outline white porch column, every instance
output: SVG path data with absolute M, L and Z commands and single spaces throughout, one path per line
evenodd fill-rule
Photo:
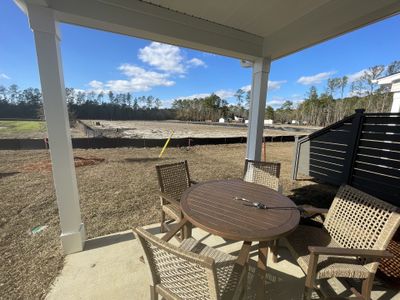
M 47 127 L 52 165 L 53 176 L 60 219 L 61 231 L 61 240 L 64 251 L 67 254 L 82 251 L 85 239 L 85 229 L 81 219 L 79 199 L 73 155 L 68 114 L 65 95 L 65 90 L 60 50 L 59 47 L 60 37 L 57 24 L 52 10 L 41 6 L 32 5 L 28 5 L 28 13 L 31 29 L 33 29 L 36 48 L 44 105 L 44 109 Z
M 261 160 L 261 151 L 263 135 L 264 120 L 266 101 L 268 78 L 270 67 L 271 59 L 263 57 L 265 58 L 260 58 L 254 61 L 253 66 L 251 92 L 251 96 L 249 112 L 248 132 L 247 139 L 247 149 L 246 158 L 252 160 Z
M 400 82 L 395 85 L 395 84 L 392 85 L 392 89 L 391 90 L 393 93 L 393 100 L 391 109 L 391 113 L 400 113 Z

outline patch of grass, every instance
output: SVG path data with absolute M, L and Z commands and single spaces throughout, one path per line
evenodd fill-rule
M 0 131 L 8 131 L 12 133 L 20 133 L 38 131 L 45 131 L 46 129 L 45 122 L 41 121 L 0 121 Z

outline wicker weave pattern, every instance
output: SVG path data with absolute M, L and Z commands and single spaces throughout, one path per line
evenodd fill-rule
M 161 165 L 156 166 L 161 191 L 175 200 L 179 201 L 183 193 L 190 185 L 190 178 L 187 165 L 187 161 L 183 161 L 177 163 Z
M 194 300 L 207 299 L 213 300 L 218 299 L 218 294 L 213 261 L 206 257 L 186 251 L 165 242 L 153 236 L 140 227 L 135 230 L 138 235 L 140 241 L 147 258 L 147 265 L 149 266 L 155 285 L 159 285 L 164 289 L 182 299 L 192 299 Z
M 247 160 L 245 162 L 244 178 L 243 176 L 244 181 L 251 182 L 266 186 L 270 188 L 278 191 L 279 189 L 280 164 L 281 163 L 255 161 Z
M 243 273 L 236 272 L 234 268 L 234 264 L 236 260 L 236 257 L 217 250 L 211 247 L 209 247 L 192 238 L 190 238 L 185 240 L 181 243 L 180 248 L 189 251 L 205 256 L 213 258 L 215 262 L 215 266 L 217 274 L 217 279 L 219 290 L 219 295 L 225 299 L 231 299 L 233 296 L 240 282 L 241 277 Z
M 336 241 L 332 239 L 326 231 L 312 226 L 301 226 L 298 227 L 294 233 L 287 237 L 289 249 L 296 259 L 298 263 L 306 274 L 308 270 L 310 258 L 308 247 L 310 245 L 314 246 L 333 247 L 341 247 Z M 369 272 L 356 257 L 331 257 L 323 255 L 320 255 L 318 260 L 317 275 L 317 279 L 336 277 L 359 278 L 368 278 Z
M 327 230 L 332 238 L 342 247 L 348 248 L 385 250 L 395 232 L 393 229 L 399 227 L 400 218 L 400 214 L 396 212 L 398 208 L 350 186 L 342 186 L 339 190 L 329 210 L 324 226 Z M 373 263 L 368 266 L 368 270 L 375 272 L 379 263 Z

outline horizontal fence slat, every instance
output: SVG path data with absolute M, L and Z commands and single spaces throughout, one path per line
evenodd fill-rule
M 365 119 L 364 123 L 367 124 L 400 124 L 400 117 L 397 116 L 393 117 L 380 117 L 366 116 Z
M 316 166 L 328 169 L 334 171 L 342 172 L 343 170 L 343 165 L 340 165 L 333 163 L 323 161 L 310 158 L 310 165 Z
M 382 149 L 376 148 L 362 148 L 362 147 L 358 149 L 358 154 L 374 156 L 375 157 L 379 157 L 393 159 L 399 159 L 400 155 L 400 153 L 393 152 L 389 151 L 386 151 Z
M 363 131 L 380 132 L 386 133 L 384 132 L 400 133 L 400 124 L 397 124 L 393 126 L 389 125 L 384 125 L 368 124 L 364 124 L 362 128 Z
M 343 152 L 333 151 L 329 149 L 325 148 L 316 147 L 312 146 L 310 146 L 310 153 L 325 155 L 332 156 L 340 158 L 345 158 L 346 154 L 343 150 Z
M 381 175 L 383 174 L 378 174 L 370 172 L 356 168 L 354 168 L 354 170 L 353 175 L 365 178 L 370 178 L 370 179 L 375 181 L 384 183 L 390 185 L 399 186 L 400 184 L 400 179 L 395 178 L 387 176 Z
M 346 151 L 348 146 L 349 145 L 344 144 L 329 142 L 325 142 L 317 140 L 312 140 L 311 143 L 311 145 L 316 147 L 330 149 L 340 151 Z
M 400 207 L 400 190 L 397 186 L 389 185 L 385 184 L 379 181 L 375 181 L 368 178 L 361 177 L 357 176 L 354 176 L 352 182 L 352 186 L 383 200 Z
M 376 165 L 369 164 L 361 161 L 359 161 L 355 163 L 355 168 L 383 175 L 397 177 L 398 180 L 400 185 L 400 170 L 391 167 Z
M 310 176 L 317 178 L 325 182 L 330 183 L 335 185 L 339 185 L 343 183 L 343 179 L 341 175 L 337 173 L 326 170 L 315 168 L 311 168 L 311 165 L 310 168 L 310 173 L 309 171 Z
M 336 132 L 331 131 L 316 137 L 312 139 L 313 141 L 316 140 L 330 142 L 337 142 L 339 141 L 344 144 L 347 144 L 350 137 L 350 136 L 349 132 L 340 131 L 336 131 Z
M 362 133 L 361 135 L 361 139 L 372 140 L 381 141 L 385 141 L 400 142 L 400 134 L 394 134 L 376 133 Z
M 384 149 L 392 151 L 400 151 L 400 144 L 398 143 L 389 143 L 385 142 L 371 141 L 361 140 L 359 144 L 359 146 L 364 147 L 380 149 Z
M 400 169 L 400 157 L 399 155 L 399 160 L 386 159 L 381 157 L 377 157 L 371 156 L 362 155 L 358 154 L 357 157 L 356 161 L 367 163 L 375 165 L 379 165 L 396 168 Z
M 310 153 L 310 159 L 315 159 L 329 162 L 342 165 L 344 164 L 344 158 L 341 158 L 332 156 L 322 155 L 323 154 Z

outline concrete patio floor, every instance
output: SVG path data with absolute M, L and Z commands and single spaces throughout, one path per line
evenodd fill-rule
M 131 230 L 93 239 L 87 241 L 83 252 L 68 255 L 65 260 L 65 264 L 61 273 L 55 281 L 50 291 L 46 297 L 47 300 L 62 299 L 150 299 L 148 279 L 149 275 L 145 265 L 138 258 L 143 254 Z M 267 292 L 266 299 L 300 299 L 304 285 L 304 274 L 291 257 L 288 251 L 284 246 L 279 246 L 279 263 L 273 263 L 268 257 L 267 283 L 266 288 Z M 193 231 L 193 237 L 208 245 L 229 253 L 237 254 L 242 243 L 232 243 L 211 235 L 195 227 Z M 380 282 L 375 282 L 373 290 L 372 299 L 382 300 L 391 299 L 400 299 L 400 292 L 384 288 Z M 346 286 L 341 281 L 331 280 L 323 285 L 326 292 L 334 292 L 342 296 L 349 296 Z M 160 235 L 158 225 L 145 226 L 151 233 Z M 251 259 L 257 260 L 257 246 L 255 242 L 252 246 Z M 253 288 L 249 282 L 249 296 L 251 299 Z M 171 243 L 177 243 L 176 239 L 172 239 Z

